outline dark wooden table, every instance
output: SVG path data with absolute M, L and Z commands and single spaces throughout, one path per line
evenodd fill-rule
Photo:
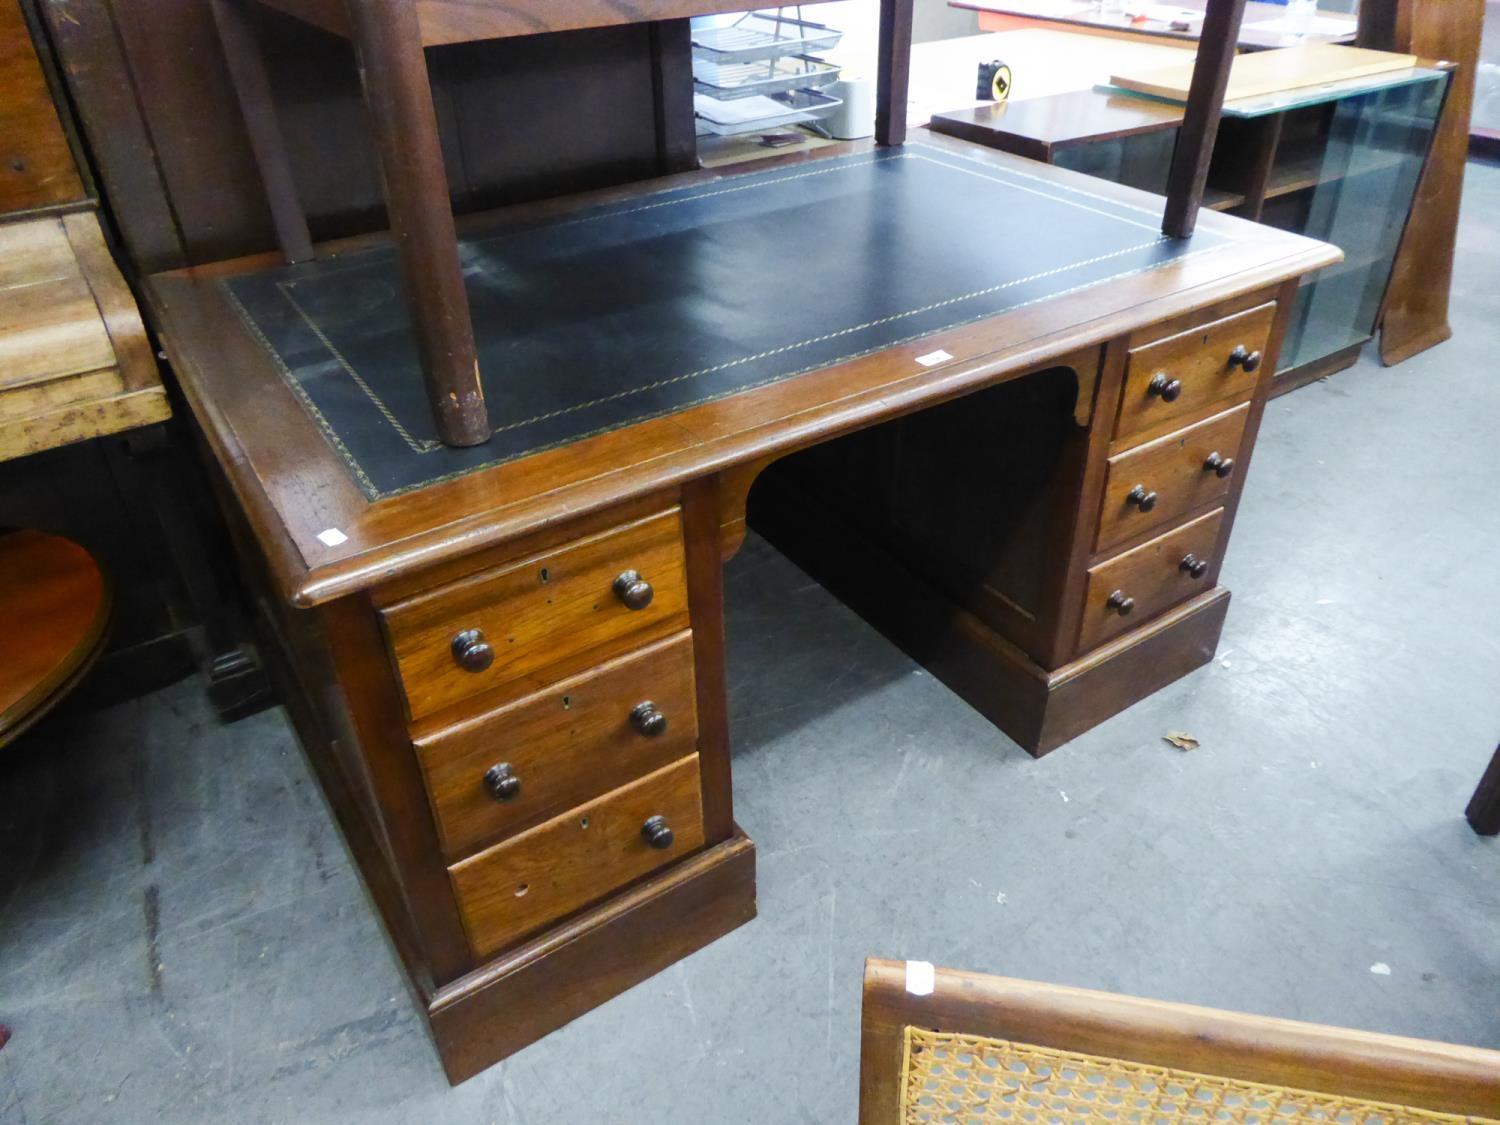
M 1187 30 L 1173 28 L 1171 22 L 1152 20 L 1134 22 L 1122 13 L 1104 13 L 1095 5 L 1083 10 L 1069 0 L 1061 3 L 1050 0 L 950 0 L 950 6 L 981 12 L 981 26 L 986 30 L 1000 30 L 998 25 L 986 26 L 985 15 L 991 15 L 1059 23 L 1100 33 L 1132 35 L 1197 42 L 1206 0 L 1182 0 L 1162 6 L 1195 10 L 1199 17 L 1189 20 Z M 1286 15 L 1286 6 L 1248 0 L 1238 41 L 1241 50 L 1264 50 L 1317 42 L 1353 42 L 1356 31 L 1356 18 L 1338 13 L 1319 12 L 1319 17 L 1348 19 L 1348 31 L 1337 35 L 1313 34 L 1301 36 L 1260 29 L 1252 25 Z

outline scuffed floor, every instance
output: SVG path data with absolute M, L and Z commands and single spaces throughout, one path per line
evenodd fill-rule
M 55 716 L 0 762 L 0 1018 L 15 1034 L 0 1052 L 0 1122 L 626 1122 L 851 1122 L 856 1100 L 860 971 L 866 954 L 898 957 L 1500 1048 L 1500 844 L 1472 836 L 1460 813 L 1500 733 L 1500 380 L 1494 375 L 1500 284 L 1500 167 L 1472 166 L 1469 175 L 1452 341 L 1393 370 L 1372 362 L 1272 403 L 1223 578 L 1235 594 L 1218 661 L 1036 763 L 755 538 L 730 567 L 728 589 L 737 818 L 759 845 L 759 919 L 459 1088 L 448 1088 L 376 918 L 279 710 L 220 727 L 193 682 L 92 717 Z M 1190 731 L 1203 745 L 1184 753 L 1161 741 L 1169 730 Z

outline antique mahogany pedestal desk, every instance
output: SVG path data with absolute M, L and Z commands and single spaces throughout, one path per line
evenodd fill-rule
M 1189 240 L 1161 236 L 1159 198 L 938 137 L 898 147 L 844 146 L 739 173 L 700 173 L 492 214 L 463 232 L 463 258 L 495 432 L 489 443 L 458 450 L 434 440 L 391 250 L 379 242 L 328 246 L 299 266 L 259 259 L 158 275 L 148 285 L 154 321 L 223 477 L 245 558 L 258 570 L 267 657 L 429 1014 L 450 1077 L 465 1077 L 754 916 L 753 846 L 732 819 L 720 568 L 744 537 L 747 492 L 767 465 L 767 527 L 806 564 L 1030 751 L 1044 752 L 1211 658 L 1230 595 L 1216 583 L 1296 278 L 1337 258 L 1328 246 L 1209 212 Z
M 880 140 L 515 207 L 466 219 L 455 245 L 440 176 L 436 198 L 405 180 L 403 136 L 436 153 L 435 127 L 408 75 L 365 73 L 396 234 L 308 247 L 291 208 L 279 209 L 285 253 L 157 274 L 146 285 L 151 315 L 205 440 L 260 608 L 263 652 L 427 1013 L 449 1078 L 462 1080 L 754 916 L 754 846 L 734 824 L 725 682 L 722 566 L 745 536 L 747 500 L 771 537 L 1034 754 L 1047 751 L 1212 657 L 1229 598 L 1216 582 L 1297 278 L 1338 258 L 1330 246 L 1211 213 L 1188 238 L 1163 236 L 1161 199 L 937 136 L 902 146 L 907 4 L 884 4 Z M 262 172 L 273 195 L 280 157 L 261 119 Z M 502 5 L 421 9 L 505 15 Z

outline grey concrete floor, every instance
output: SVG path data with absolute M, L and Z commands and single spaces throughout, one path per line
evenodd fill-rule
M 450 1090 L 346 852 L 279 710 L 221 727 L 192 681 L 96 716 L 58 716 L 29 736 L 0 770 L 0 1017 L 15 1033 L 0 1055 L 0 1122 L 93 1122 L 847 1122 L 855 1115 L 861 961 L 880 955 L 1500 1048 L 1500 845 L 1472 836 L 1460 813 L 1500 733 L 1500 382 L 1495 373 L 1500 333 L 1500 167 L 1470 168 L 1451 342 L 1392 370 L 1371 362 L 1271 404 L 1224 576 L 1235 594 L 1218 660 L 1041 761 L 1033 761 L 762 542 L 752 539 L 728 573 L 737 817 L 759 846 L 759 919 L 458 1088 Z M 1161 740 L 1168 730 L 1190 731 L 1203 746 L 1185 754 Z

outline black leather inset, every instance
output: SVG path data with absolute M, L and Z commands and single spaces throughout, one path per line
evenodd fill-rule
M 461 250 L 493 436 L 485 446 L 453 450 L 436 442 L 395 261 L 388 247 L 226 279 L 224 285 L 370 496 L 384 496 L 752 388 L 1088 286 L 1142 272 L 1223 240 L 1207 233 L 1179 242 L 1160 236 L 1160 215 L 915 143 L 661 193 L 464 239 Z

